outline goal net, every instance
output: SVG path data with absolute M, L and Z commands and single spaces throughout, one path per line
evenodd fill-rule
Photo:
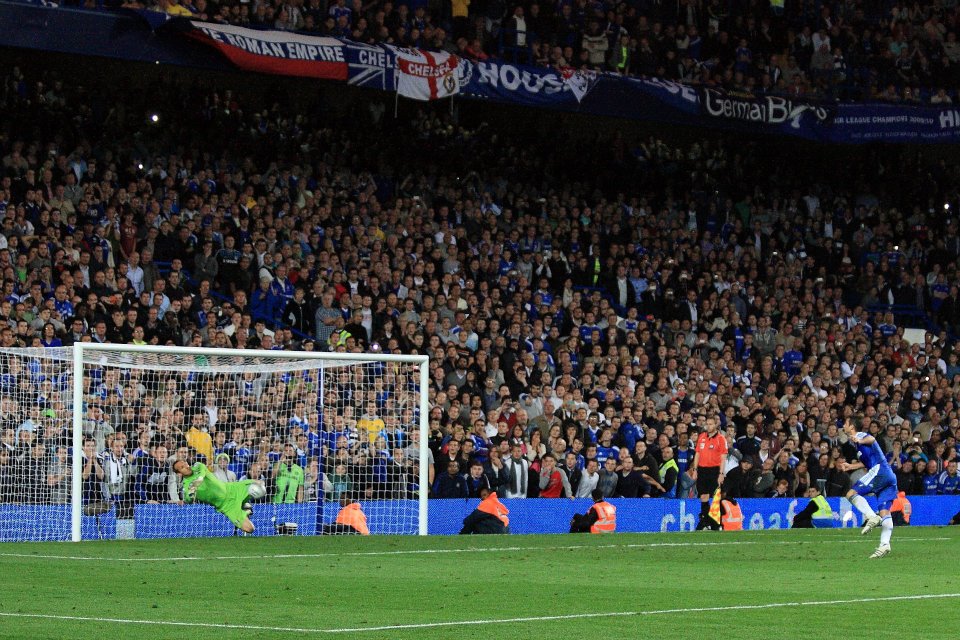
M 185 495 L 182 477 L 173 470 L 176 461 L 205 465 L 210 475 L 226 483 L 256 479 L 266 491 L 243 502 L 257 535 L 342 533 L 352 530 L 341 526 L 353 501 L 359 504 L 371 534 L 426 534 L 426 508 L 426 441 L 418 436 L 426 409 L 427 358 L 380 355 L 142 347 L 85 343 L 66 348 L 0 350 L 0 541 L 227 536 L 239 533 L 232 518 Z

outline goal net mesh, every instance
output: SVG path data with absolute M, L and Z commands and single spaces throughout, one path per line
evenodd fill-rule
M 208 505 L 184 504 L 182 481 L 172 468 L 176 460 L 205 464 L 216 477 L 226 482 L 253 479 L 262 481 L 267 495 L 249 502 L 257 535 L 333 533 L 345 529 L 334 526 L 343 504 L 359 501 L 371 533 L 417 534 L 419 521 L 419 375 L 417 365 L 404 363 L 237 355 L 83 350 L 82 397 L 73 397 L 73 348 L 0 350 L 0 540 L 67 540 L 71 533 L 73 411 L 81 412 L 82 443 L 81 481 L 82 497 L 81 533 L 84 539 L 228 536 L 238 533 L 232 521 Z

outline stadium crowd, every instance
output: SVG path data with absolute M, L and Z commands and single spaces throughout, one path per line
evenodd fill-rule
M 721 87 L 740 94 L 913 103 L 949 104 L 956 100 L 960 77 L 960 44 L 957 40 L 960 10 L 954 1 L 810 2 L 779 0 L 750 3 L 715 0 L 682 0 L 678 2 L 596 2 L 565 0 L 557 3 L 454 0 L 271 0 L 129 0 L 123 3 L 107 1 L 100 4 L 162 11 L 172 15 L 236 25 L 312 33 L 362 41 L 449 51 L 473 60 L 496 58 L 534 65 L 658 77 L 698 85 Z
M 714 416 L 731 445 L 725 484 L 730 496 L 794 496 L 820 485 L 831 496 L 844 495 L 852 480 L 834 464 L 852 452 L 838 425 L 850 415 L 879 438 L 909 494 L 954 494 L 958 489 L 960 357 L 953 334 L 960 332 L 958 201 L 960 166 L 930 157 L 865 150 L 852 165 L 783 160 L 781 147 L 719 137 L 681 143 L 609 133 L 574 139 L 573 133 L 507 123 L 463 125 L 447 112 L 425 109 L 393 121 L 369 98 L 340 118 L 281 98 L 282 87 L 263 96 L 158 78 L 102 85 L 12 69 L 0 90 L 0 272 L 4 289 L 0 303 L 0 501 L 64 501 L 69 494 L 68 413 L 55 372 L 39 376 L 24 347 L 58 350 L 79 341 L 257 348 L 430 354 L 430 481 L 433 497 L 466 497 L 492 486 L 502 497 L 569 496 L 675 497 L 690 493 L 691 438 Z M 320 399 L 307 372 L 298 382 L 285 373 L 242 376 L 93 368 L 86 381 L 84 492 L 92 513 L 115 502 L 179 500 L 169 469 L 171 459 L 202 459 L 225 477 L 265 478 L 277 503 L 316 499 L 318 491 L 374 498 L 411 496 L 416 482 L 417 414 L 410 392 L 413 370 L 391 371 L 364 388 L 345 370 Z M 903 329 L 919 318 L 941 327 L 910 343 Z

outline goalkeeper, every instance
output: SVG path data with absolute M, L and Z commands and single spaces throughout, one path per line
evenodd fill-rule
M 183 498 L 185 503 L 199 502 L 210 505 L 226 517 L 239 529 L 248 534 L 253 533 L 255 528 L 249 517 L 252 513 L 250 499 L 260 499 L 267 493 L 262 481 L 256 480 L 246 480 L 234 482 L 225 482 L 216 477 L 205 464 L 197 463 L 192 467 L 185 461 L 174 462 L 173 470 L 183 478 Z

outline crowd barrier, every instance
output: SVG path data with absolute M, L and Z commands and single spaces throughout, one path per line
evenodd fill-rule
M 234 535 L 233 525 L 209 507 L 142 504 L 135 507 L 132 519 L 117 519 L 115 510 L 98 516 L 83 516 L 82 535 L 85 540 L 123 538 L 222 537 Z M 670 532 L 693 531 L 699 515 L 699 502 L 695 500 L 610 499 L 617 508 L 617 532 Z M 70 507 L 65 506 L 0 505 L 0 541 L 59 540 L 70 540 Z M 554 534 L 567 532 L 573 514 L 587 512 L 592 502 L 586 499 L 504 499 L 503 503 L 508 506 L 511 530 L 513 534 Z M 310 504 L 257 505 L 253 518 L 258 535 L 275 535 L 277 525 L 296 523 L 296 535 L 315 535 L 321 525 L 334 522 L 339 506 L 333 503 Z M 741 499 L 745 530 L 790 528 L 795 514 L 806 506 L 808 499 Z M 373 534 L 416 534 L 415 517 L 419 505 L 413 500 L 362 502 Z M 430 500 L 428 530 L 431 535 L 457 535 L 465 518 L 477 505 L 479 500 Z M 938 526 L 948 524 L 951 517 L 960 511 L 960 496 L 913 496 L 911 526 Z M 829 498 L 836 527 L 860 527 L 862 516 L 843 498 Z
M 692 531 L 696 526 L 700 508 L 698 500 L 626 499 L 609 499 L 617 508 L 617 532 L 667 532 Z M 593 502 L 588 499 L 514 499 L 501 501 L 510 509 L 510 532 L 520 534 L 566 533 L 573 513 L 585 513 Z M 744 517 L 744 528 L 752 530 L 789 528 L 796 513 L 804 508 L 808 502 L 807 498 L 769 499 L 745 499 L 739 501 Z M 431 500 L 429 512 L 429 534 L 458 534 L 463 519 L 478 504 L 478 500 Z M 913 511 L 911 525 L 945 525 L 960 509 L 960 496 L 915 496 L 910 498 Z M 844 498 L 829 498 L 834 514 L 834 522 L 836 527 L 857 527 L 862 524 L 860 515 Z M 877 506 L 874 498 L 868 498 L 872 505 Z

